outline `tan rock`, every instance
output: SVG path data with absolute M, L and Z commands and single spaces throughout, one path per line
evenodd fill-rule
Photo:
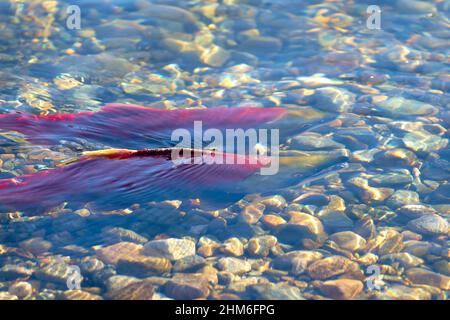
M 319 285 L 319 290 L 325 295 L 333 299 L 342 300 L 353 299 L 362 292 L 364 286 L 362 282 L 358 280 L 348 279 L 339 279 L 335 280 L 332 280 L 324 282 Z
M 342 256 L 331 256 L 326 258 L 316 261 L 310 264 L 307 269 L 308 274 L 314 279 L 327 279 L 337 275 L 339 275 L 350 272 L 359 268 L 358 264 L 354 262 L 349 259 Z
M 332 234 L 329 239 L 333 241 L 341 248 L 352 252 L 359 251 L 365 248 L 366 244 L 366 240 L 359 235 L 353 232 L 349 231 L 343 231 L 345 232 L 340 232 Z
M 427 285 L 437 287 L 443 290 L 450 290 L 450 277 L 424 269 L 420 268 L 411 268 L 406 271 L 406 276 L 412 283 L 417 284 Z
M 99 259 L 108 264 L 115 265 L 121 260 L 126 259 L 130 257 L 135 257 L 136 255 L 140 255 L 142 250 L 143 246 L 135 243 L 127 242 L 120 242 L 115 244 L 102 248 L 96 251 L 96 253 Z

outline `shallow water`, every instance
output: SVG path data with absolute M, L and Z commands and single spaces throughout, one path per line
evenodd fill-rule
M 49 117 L 56 114 L 101 114 L 74 126 L 55 121 L 6 124 L 0 116 L 0 179 L 0 206 L 0 298 L 41 299 L 224 299 L 447 299 L 450 286 L 448 223 L 450 211 L 449 92 L 449 1 L 378 1 L 381 10 L 379 29 L 367 9 L 373 2 L 264 0 L 209 2 L 108 0 L 92 1 L 0 1 L 0 113 Z M 174 146 L 168 138 L 178 123 L 169 119 L 166 125 L 149 132 L 152 117 L 137 115 L 132 110 L 119 112 L 127 121 L 117 120 L 117 113 L 99 113 L 107 103 L 134 104 L 162 110 L 231 107 L 281 108 L 288 111 L 281 117 L 263 119 L 262 112 L 252 118 L 219 112 L 203 119 L 213 127 L 278 129 L 280 134 L 280 171 L 270 176 L 215 169 L 175 172 L 155 169 L 155 162 L 113 164 L 81 165 L 56 183 L 46 175 L 81 157 L 83 152 L 115 148 L 141 149 Z M 10 183 L 25 181 L 27 173 L 38 177 L 33 189 L 7 189 Z M 79 30 L 76 13 L 66 10 L 69 4 L 80 8 Z

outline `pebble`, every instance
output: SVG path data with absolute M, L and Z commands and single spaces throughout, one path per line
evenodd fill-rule
M 344 232 L 340 232 L 332 234 L 329 238 L 331 240 L 337 243 L 338 246 L 343 249 L 353 252 L 359 251 L 364 249 L 366 245 L 366 241 L 364 238 L 357 234 L 353 232 L 349 231 L 342 231 Z
M 18 300 L 19 298 L 15 295 L 12 294 L 8 292 L 0 292 L 0 301 L 3 300 Z
M 165 258 L 142 256 L 144 255 L 139 255 L 135 256 L 128 256 L 123 258 L 118 261 L 117 265 L 117 269 L 118 273 L 135 276 L 142 277 L 147 277 L 153 275 L 163 274 L 170 271 L 172 267 L 171 261 Z
M 375 224 L 373 220 L 370 216 L 366 216 L 356 222 L 355 226 L 354 231 L 362 237 L 366 239 L 369 239 L 375 237 L 376 233 L 376 228 Z
M 107 247 L 101 248 L 96 251 L 97 257 L 105 263 L 113 265 L 116 265 L 119 261 L 128 257 L 132 257 L 136 255 L 140 255 L 144 246 L 130 242 L 120 242 Z
M 168 238 L 170 239 L 158 240 L 154 240 L 147 243 L 144 246 L 142 253 L 149 256 L 162 257 L 166 258 L 170 260 L 178 260 L 188 256 L 192 256 L 196 254 L 195 247 L 195 243 L 191 240 L 186 239 L 182 239 Z
M 417 192 L 405 190 L 396 190 L 392 195 L 387 201 L 388 205 L 395 209 L 399 208 L 405 205 L 416 205 L 420 203 L 420 200 L 419 195 Z
M 432 286 L 437 287 L 443 290 L 450 290 L 450 277 L 425 269 L 421 268 L 412 268 L 407 270 L 405 274 L 407 278 L 415 284 L 428 285 Z
M 24 281 L 20 281 L 12 284 L 9 288 L 8 292 L 13 295 L 17 296 L 20 299 L 24 299 L 28 298 L 32 296 L 34 291 L 32 284 L 28 282 Z
M 243 259 L 240 259 L 232 257 L 223 257 L 225 258 L 220 258 L 218 261 L 218 267 L 220 270 L 229 272 L 235 274 L 243 274 L 249 272 L 252 268 L 251 263 Z
M 83 272 L 90 273 L 103 269 L 105 265 L 102 261 L 93 256 L 89 256 L 82 258 L 80 262 L 80 267 Z
M 405 146 L 415 152 L 424 152 L 428 153 L 438 151 L 447 147 L 448 145 L 448 139 L 441 138 L 440 136 L 431 134 L 425 131 L 418 131 L 414 132 L 406 133 L 402 140 Z
M 425 257 L 430 254 L 433 250 L 434 245 L 433 244 L 429 242 L 423 241 L 410 240 L 405 242 L 403 252 L 407 252 L 415 256 L 420 257 Z
M 414 166 L 417 162 L 417 157 L 414 152 L 410 150 L 401 148 L 393 148 L 388 150 L 377 153 L 374 157 L 373 163 L 381 166 L 398 167 L 396 166 L 403 167 L 409 167 Z
M 60 299 L 65 300 L 102 300 L 104 299 L 100 296 L 86 291 L 80 290 L 67 290 L 62 293 Z
M 226 240 L 220 248 L 219 250 L 224 253 L 224 254 L 229 255 L 236 257 L 242 256 L 244 253 L 244 246 L 242 242 L 237 238 L 233 237 L 235 238 L 230 238 Z
M 204 267 L 207 263 L 206 259 L 200 256 L 196 255 L 192 256 L 185 257 L 176 261 L 173 267 L 173 271 L 176 272 L 191 272 L 196 271 L 202 267 Z
M 39 269 L 34 273 L 35 277 L 41 280 L 46 281 L 52 282 L 63 285 L 66 285 L 68 280 L 73 274 L 73 269 L 68 265 L 62 262 L 53 262 Z
M 110 294 L 110 298 L 114 300 L 152 300 L 155 291 L 153 283 L 149 280 L 143 280 L 134 282 L 133 282 L 123 287 L 113 291 Z
M 107 228 L 103 230 L 102 231 L 102 235 L 108 243 L 109 242 L 131 242 L 140 244 L 144 244 L 149 241 L 148 240 L 148 239 L 142 236 L 131 230 L 130 230 L 123 228 L 117 227 L 113 227 L 111 228 Z
M 279 284 L 268 283 L 266 284 L 259 284 L 251 285 L 246 288 L 246 292 L 250 299 L 265 300 L 305 300 L 301 293 L 300 289 L 296 287 L 281 283 Z
M 344 145 L 335 141 L 331 137 L 323 135 L 313 132 L 305 132 L 290 139 L 288 143 L 293 148 L 299 150 L 305 150 L 310 151 L 319 150 L 342 149 L 345 147 Z
M 33 274 L 33 270 L 26 267 L 14 264 L 14 265 L 10 264 L 6 264 L 0 268 L 0 277 L 5 280 L 14 280 L 18 278 L 26 278 L 32 275 Z
M 135 283 L 140 281 L 141 280 L 135 277 L 120 275 L 115 275 L 110 277 L 104 282 L 109 293 L 116 291 L 125 287 L 132 283 Z
M 223 66 L 231 57 L 231 53 L 227 50 L 221 47 L 216 45 L 212 45 L 212 46 L 204 50 L 200 56 L 200 61 L 205 64 L 210 66 L 217 67 Z
M 298 212 L 293 211 L 288 213 L 290 217 L 289 224 L 299 226 L 303 229 L 306 236 L 315 239 L 317 239 L 324 236 L 325 234 L 324 228 L 322 222 L 318 218 L 306 213 Z M 300 234 L 296 236 L 301 236 Z
M 431 300 L 431 293 L 421 288 L 417 288 L 394 284 L 394 285 L 387 287 L 386 290 L 381 293 L 377 298 L 381 300 Z
M 352 271 L 359 269 L 358 264 L 357 264 L 349 259 L 341 256 L 332 256 L 316 261 L 310 264 L 307 269 L 307 273 L 311 278 L 321 280 L 326 279 Z
M 241 221 L 242 221 L 249 224 L 256 224 L 263 215 L 264 207 L 265 206 L 261 206 L 259 207 L 254 205 L 250 205 L 245 207 L 244 208 L 239 217 Z
M 187 299 L 189 300 L 194 299 L 205 298 L 209 295 L 210 291 L 210 278 L 202 274 L 197 274 L 177 274 L 168 281 L 164 286 L 164 293 L 169 297 L 176 299 Z
M 385 255 L 380 257 L 380 261 L 384 263 L 388 263 L 390 265 L 399 264 L 401 267 L 406 268 L 410 268 L 419 266 L 423 264 L 424 260 L 406 252 L 402 252 L 398 253 L 394 253 Z
M 198 242 L 199 247 L 198 250 L 198 254 L 204 257 L 209 257 L 213 256 L 215 250 L 221 247 L 221 245 L 217 242 L 209 238 L 205 237 L 201 237 Z
M 347 182 L 350 190 L 354 192 L 360 198 L 366 203 L 379 202 L 383 202 L 394 193 L 394 190 L 389 188 L 377 188 L 369 186 L 368 180 L 360 177 L 356 177 L 348 180 Z
M 420 217 L 416 219 L 410 221 L 407 225 L 408 228 L 415 232 L 426 235 L 447 235 L 449 232 L 449 223 L 445 219 L 440 216 L 436 214 L 428 214 Z
M 378 256 L 372 253 L 368 253 L 360 257 L 355 260 L 356 261 L 362 265 L 367 266 L 374 264 L 379 260 Z
M 269 254 L 271 250 L 277 243 L 277 238 L 271 235 L 264 235 L 266 236 L 262 236 L 251 238 L 249 241 L 247 245 L 247 252 L 252 256 L 263 257 L 267 257 Z
M 338 279 L 336 280 L 332 280 L 326 281 L 322 283 L 318 286 L 320 291 L 326 296 L 333 299 L 340 300 L 345 300 L 352 299 L 358 296 L 363 290 L 364 286 L 362 282 L 358 280 L 350 279 Z
M 376 103 L 377 106 L 383 114 L 394 117 L 415 116 L 426 116 L 433 115 L 437 113 L 437 109 L 431 105 L 419 101 L 408 99 L 401 97 L 393 97 Z
M 294 275 L 302 274 L 311 263 L 320 259 L 323 257 L 323 254 L 317 251 L 305 251 L 300 250 L 296 251 L 292 251 L 277 257 L 272 261 L 273 268 L 287 271 Z
M 380 174 L 372 176 L 369 180 L 369 184 L 375 187 L 389 187 L 400 188 L 410 184 L 413 182 L 413 178 L 409 171 L 405 169 L 401 169 L 393 172 L 389 172 L 384 174 Z
M 320 211 L 317 215 L 320 219 L 325 227 L 327 232 L 337 232 L 352 229 L 355 223 L 345 214 L 345 212 L 327 209 L 325 209 Z
M 262 223 L 268 228 L 273 230 L 274 229 L 283 224 L 286 224 L 287 222 L 286 220 L 279 216 L 270 214 L 266 214 L 268 215 L 264 215 L 262 219 Z
M 274 53 L 280 51 L 282 47 L 282 43 L 279 39 L 274 37 L 260 36 L 252 36 L 254 37 L 249 37 L 240 44 L 240 50 L 241 50 L 256 54 L 256 53 L 261 54 L 269 54 Z
M 20 243 L 20 247 L 30 252 L 34 255 L 40 255 L 45 253 L 49 251 L 52 247 L 52 243 L 43 239 L 39 237 L 35 238 L 33 238 L 23 241 Z
M 355 95 L 347 90 L 342 88 L 332 87 L 324 87 L 316 89 L 315 94 L 310 96 L 311 98 L 307 100 L 318 108 L 324 111 L 339 113 L 343 113 L 348 111 L 350 107 L 355 101 Z
M 405 205 L 397 209 L 397 213 L 403 217 L 405 217 L 409 219 L 415 219 L 425 215 L 433 214 L 437 214 L 436 210 L 431 207 L 423 205 L 417 205 L 411 204 L 413 205 Z
M 287 205 L 287 202 L 285 198 L 279 195 L 274 195 L 276 196 L 271 196 L 263 198 L 258 201 L 260 205 L 261 203 L 266 208 L 265 212 L 269 213 L 271 212 L 278 213 L 282 211 Z
M 442 259 L 443 260 L 439 260 L 433 263 L 433 268 L 439 273 L 441 273 L 447 276 L 450 276 L 450 264 L 448 260 Z
M 399 9 L 404 10 L 405 13 L 414 14 L 425 14 L 436 13 L 437 11 L 436 5 L 433 3 L 428 2 L 424 1 L 414 0 L 398 0 L 395 5 Z
M 404 246 L 403 239 L 403 235 L 397 231 L 393 229 L 386 229 L 380 231 L 376 237 L 372 239 L 367 242 L 367 252 L 377 252 L 381 256 L 392 253 L 396 253 L 401 251 Z

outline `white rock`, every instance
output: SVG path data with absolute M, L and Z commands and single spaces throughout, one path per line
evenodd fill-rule
M 142 253 L 149 256 L 162 257 L 172 260 L 178 260 L 188 256 L 192 256 L 196 254 L 195 244 L 192 240 L 182 239 L 170 238 L 168 239 L 158 240 L 154 240 L 147 243 L 144 246 Z

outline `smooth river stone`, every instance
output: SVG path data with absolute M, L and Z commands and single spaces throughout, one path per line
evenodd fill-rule
M 423 264 L 424 262 L 425 261 L 407 252 L 401 252 L 399 253 L 394 253 L 385 255 L 381 257 L 380 256 L 380 261 L 387 264 L 391 265 L 395 263 L 398 263 L 401 267 L 406 268 L 416 267 Z
M 39 269 L 34 273 L 35 277 L 41 280 L 66 285 L 68 280 L 70 276 L 72 276 L 74 272 L 72 268 L 68 265 L 62 262 L 53 262 Z
M 68 290 L 63 292 L 60 298 L 63 300 L 104 300 L 101 296 L 94 294 L 81 290 Z
M 305 300 L 301 293 L 299 288 L 281 283 L 279 284 L 268 283 L 266 284 L 259 284 L 251 285 L 246 288 L 246 292 L 250 299 L 271 300 Z
M 24 281 L 19 281 L 10 285 L 8 292 L 13 295 L 16 295 L 18 298 L 23 299 L 32 296 L 34 290 L 32 284 L 28 282 Z
M 401 97 L 393 97 L 386 100 L 377 103 L 378 108 L 385 114 L 393 117 L 412 116 L 417 116 L 434 115 L 437 111 L 437 109 L 431 105 L 419 101 L 408 99 Z
M 326 296 L 333 299 L 339 300 L 343 300 L 352 299 L 361 293 L 364 287 L 363 283 L 359 280 L 347 279 L 338 279 L 336 280 L 331 280 L 323 282 L 319 286 L 319 290 Z
M 450 277 L 421 268 L 413 268 L 406 271 L 406 277 L 410 280 L 415 284 L 429 285 L 432 286 L 437 287 L 443 290 L 450 290 Z
M 152 300 L 154 293 L 154 288 L 153 283 L 149 280 L 143 280 L 141 281 L 137 281 L 115 291 L 113 291 L 110 297 L 114 300 Z
M 0 301 L 3 300 L 18 300 L 18 297 L 15 295 L 11 294 L 8 292 L 0 292 Z
M 440 136 L 431 134 L 425 131 L 419 131 L 417 132 L 412 132 L 408 133 L 404 136 L 402 140 L 406 147 L 416 152 L 427 152 L 427 153 L 440 150 L 444 148 L 448 145 L 448 139 L 441 138 Z
M 196 254 L 195 248 L 195 244 L 192 240 L 184 239 L 168 238 L 170 239 L 156 240 L 151 241 L 144 245 L 142 253 L 149 256 L 162 257 L 166 258 L 170 260 L 178 260 L 188 256 L 192 256 Z
M 32 275 L 33 274 L 33 270 L 23 266 L 10 264 L 6 264 L 0 268 L 0 278 L 7 281 L 10 280 L 14 280 L 18 278 L 26 278 Z
M 119 242 L 123 242 L 123 241 L 136 243 L 139 244 L 144 244 L 149 241 L 148 240 L 148 239 L 142 236 L 131 230 L 123 228 L 117 227 L 113 227 L 111 228 L 107 228 L 103 230 L 102 231 L 102 235 L 105 239 L 106 241 Z
M 130 275 L 134 276 L 145 277 L 153 275 L 162 274 L 170 271 L 172 267 L 171 261 L 165 258 L 152 257 L 141 255 L 136 256 L 131 256 L 125 257 L 119 260 L 117 264 L 117 269 L 118 273 Z
M 120 242 L 113 245 L 98 249 L 96 253 L 99 259 L 108 264 L 115 265 L 121 260 L 138 255 L 140 255 L 143 248 L 143 246 L 139 244 L 128 242 Z
M 235 274 L 243 274 L 249 272 L 252 268 L 251 263 L 243 259 L 240 259 L 232 257 L 227 257 L 219 259 L 218 263 L 218 267 L 220 270 L 229 272 Z
M 164 285 L 164 293 L 169 297 L 176 299 L 194 299 L 205 298 L 209 295 L 210 291 L 211 283 L 217 283 L 217 275 L 215 279 L 208 275 L 196 273 L 194 274 L 177 274 Z
M 307 269 L 307 272 L 311 278 L 321 280 L 330 278 L 339 275 L 352 271 L 359 269 L 358 264 L 354 262 L 349 259 L 342 256 L 331 256 L 326 258 L 316 261 L 310 264 Z
M 368 180 L 360 177 L 355 177 L 348 180 L 347 183 L 350 190 L 355 193 L 355 195 L 362 199 L 366 203 L 378 202 L 382 202 L 394 193 L 393 189 L 387 188 L 377 188 L 369 186 Z
M 289 224 L 292 224 L 305 227 L 309 235 L 313 238 L 322 237 L 325 233 L 324 228 L 322 222 L 316 217 L 305 213 L 293 211 L 288 213 L 290 217 Z
M 347 90 L 342 88 L 330 87 L 323 87 L 317 89 L 314 94 L 309 97 L 308 101 L 318 108 L 325 111 L 340 113 L 346 112 L 349 108 L 355 101 L 355 95 Z
M 130 284 L 135 283 L 140 281 L 141 280 L 135 277 L 120 275 L 115 275 L 113 276 L 112 276 L 107 279 L 105 284 L 108 291 L 108 293 L 116 291 L 125 287 L 129 285 Z
M 393 229 L 385 229 L 380 231 L 376 237 L 372 239 L 367 242 L 367 248 L 368 252 L 377 252 L 381 256 L 386 254 L 399 252 L 403 249 L 404 245 L 403 240 L 403 235 L 397 231 Z
M 219 249 L 221 252 L 227 255 L 238 257 L 243 255 L 244 253 L 244 246 L 241 241 L 238 238 L 234 237 L 226 240 L 223 244 Z
M 245 207 L 244 207 L 239 218 L 242 221 L 249 224 L 256 224 L 262 216 L 264 210 L 264 206 L 261 206 L 249 205 Z
M 394 285 L 389 287 L 382 293 L 376 299 L 383 300 L 431 300 L 431 293 L 421 288 L 414 288 L 402 285 Z
M 364 238 L 357 234 L 353 232 L 349 231 L 345 231 L 341 232 L 335 233 L 329 237 L 329 239 L 337 243 L 337 245 L 341 248 L 352 252 L 357 251 L 359 251 L 365 248 L 366 244 L 366 240 Z
M 417 192 L 406 190 L 398 190 L 394 192 L 394 194 L 387 200 L 387 204 L 395 209 L 396 209 L 405 205 L 416 205 L 420 203 L 420 200 L 419 195 Z
M 276 215 L 268 214 L 269 215 L 264 215 L 262 219 L 262 223 L 268 228 L 271 229 L 275 229 L 279 226 L 287 223 L 287 221 L 281 217 Z
M 408 223 L 407 227 L 412 230 L 421 234 L 430 235 L 444 235 L 448 234 L 449 230 L 449 223 L 445 219 L 440 216 L 436 214 L 429 214 L 413 220 Z
M 271 248 L 273 248 L 277 243 L 277 238 L 271 235 L 265 235 L 263 236 L 255 237 L 250 239 L 247 245 L 247 251 L 251 256 L 266 257 L 270 254 Z
M 397 212 L 400 216 L 405 217 L 411 219 L 415 219 L 425 215 L 434 214 L 438 213 L 437 212 L 434 208 L 428 206 L 417 204 L 410 204 L 412 205 L 407 205 L 403 206 L 398 209 L 397 208 Z
M 304 251 L 300 250 L 298 251 L 292 251 L 277 257 L 272 261 L 272 266 L 276 269 L 285 270 L 295 275 L 301 274 L 305 271 L 309 264 L 322 258 L 323 254 L 317 251 Z
M 196 255 L 194 256 L 189 256 L 176 261 L 176 262 L 173 267 L 173 271 L 176 272 L 192 272 L 197 270 L 206 265 L 207 263 L 206 259 L 200 256 Z
M 21 242 L 20 245 L 21 248 L 32 253 L 34 255 L 40 255 L 49 251 L 52 247 L 52 243 L 43 239 L 43 238 L 38 237 L 36 238 L 32 238 Z

